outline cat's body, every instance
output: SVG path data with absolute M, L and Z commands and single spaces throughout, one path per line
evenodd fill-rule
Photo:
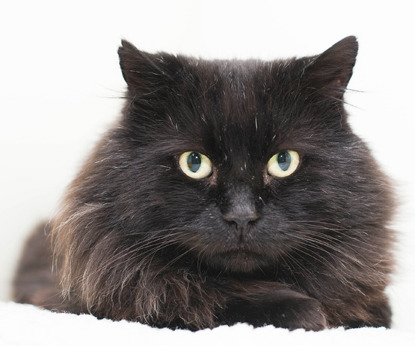
M 127 102 L 120 120 L 103 138 L 68 191 L 60 212 L 52 225 L 52 245 L 60 280 L 49 278 L 42 287 L 61 285 L 65 298 L 41 302 L 23 289 L 30 255 L 29 249 L 16 280 L 16 296 L 19 300 L 61 310 L 92 313 L 99 317 L 134 320 L 161 327 L 198 329 L 239 322 L 248 322 L 256 326 L 271 324 L 292 329 L 301 328 L 316 330 L 333 326 L 389 326 L 391 312 L 384 292 L 392 266 L 391 248 L 394 234 L 386 227 L 392 214 L 391 191 L 364 143 L 351 131 L 343 105 L 343 93 L 351 76 L 357 51 L 356 38 L 348 37 L 317 57 L 267 62 L 259 61 L 207 61 L 163 54 L 142 53 L 125 41 L 119 51 L 122 71 L 128 85 Z

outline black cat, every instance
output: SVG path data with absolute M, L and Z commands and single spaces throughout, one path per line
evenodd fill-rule
M 351 131 L 343 104 L 343 95 L 352 73 L 358 48 L 356 37 L 347 37 L 318 56 L 276 61 L 204 60 L 161 53 L 148 55 L 124 40 L 119 50 L 121 69 L 128 86 L 127 99 L 121 118 L 102 140 L 68 190 L 58 215 L 50 226 L 41 226 L 27 245 L 15 282 L 16 300 L 64 311 L 89 312 L 99 317 L 137 321 L 160 327 L 198 329 L 245 321 L 259 327 L 268 323 L 279 327 L 317 330 L 329 327 L 390 326 L 391 312 L 384 292 L 392 266 L 393 232 L 387 228 L 393 212 L 392 194 L 387 180 L 378 167 L 365 144 Z M 52 265 L 45 234 L 50 232 L 58 278 L 50 271 Z

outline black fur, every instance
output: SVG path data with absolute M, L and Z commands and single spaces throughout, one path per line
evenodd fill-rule
M 346 37 L 321 55 L 291 60 L 261 61 L 220 60 L 209 61 L 161 53 L 148 55 L 124 40 L 119 50 L 122 73 L 128 84 L 127 101 L 121 118 L 101 141 L 69 189 L 59 214 L 53 224 L 52 241 L 66 304 L 64 309 L 61 300 L 47 307 L 75 311 L 87 311 L 100 317 L 138 321 L 161 327 L 198 329 L 246 321 L 256 326 L 271 324 L 280 327 L 317 330 L 328 327 L 390 326 L 390 310 L 384 290 L 389 281 L 392 264 L 391 249 L 394 234 L 386 227 L 393 213 L 392 197 L 387 180 L 379 169 L 366 145 L 351 131 L 343 104 L 343 95 L 351 76 L 357 52 L 357 43 L 355 37 Z M 200 181 L 187 177 L 179 167 L 179 156 L 186 151 L 199 152 L 209 157 L 213 164 L 213 173 Z M 300 153 L 300 165 L 293 174 L 285 178 L 276 178 L 267 173 L 267 162 L 277 152 L 290 149 Z

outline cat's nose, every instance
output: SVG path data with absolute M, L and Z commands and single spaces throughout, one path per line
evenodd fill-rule
M 232 210 L 223 215 L 223 219 L 230 223 L 235 223 L 238 227 L 239 228 L 245 228 L 251 223 L 252 223 L 258 219 L 258 215 L 255 209 L 256 208 L 237 208 L 237 210 Z
M 224 220 L 231 224 L 236 224 L 238 229 L 246 229 L 248 225 L 256 221 L 259 217 L 258 212 L 256 208 L 255 201 L 254 197 L 249 187 L 245 186 L 238 186 L 234 187 L 228 191 L 228 204 L 223 212 L 222 216 Z

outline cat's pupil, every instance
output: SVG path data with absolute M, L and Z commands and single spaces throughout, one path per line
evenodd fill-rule
M 283 171 L 287 171 L 289 168 L 291 164 L 291 156 L 288 151 L 286 151 L 279 153 L 277 156 L 277 161 L 279 166 Z
M 187 160 L 187 164 L 190 170 L 190 171 L 194 172 L 194 173 L 198 171 L 201 165 L 201 156 L 197 153 L 193 152 L 188 156 Z

